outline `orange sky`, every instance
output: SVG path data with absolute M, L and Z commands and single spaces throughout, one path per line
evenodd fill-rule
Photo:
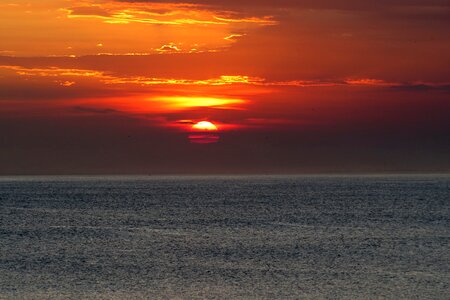
M 444 0 L 341 1 L 327 0 L 259 0 L 224 1 L 191 0 L 181 3 L 168 1 L 96 0 L 9 0 L 0 2 L 0 135 L 0 174 L 57 173 L 216 173 L 391 171 L 450 171 L 450 125 L 450 40 L 448 34 L 450 22 L 450 5 Z M 200 121 L 210 121 L 218 125 L 218 133 L 204 145 L 191 144 L 192 125 Z

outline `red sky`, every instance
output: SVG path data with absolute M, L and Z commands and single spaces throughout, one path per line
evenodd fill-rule
M 187 0 L 181 3 L 169 1 L 93 0 L 9 0 L 0 2 L 0 174 L 108 174 L 233 173 L 386 172 L 449 172 L 450 165 L 450 3 L 443 0 L 342 1 L 326 0 L 252 0 L 228 1 Z M 191 127 L 199 121 L 211 121 L 219 128 L 199 143 L 191 137 L 200 133 Z

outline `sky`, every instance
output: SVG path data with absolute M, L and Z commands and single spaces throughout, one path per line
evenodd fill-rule
M 221 174 L 420 172 L 450 172 L 450 3 L 446 0 L 238 0 L 188 0 L 182 1 L 108 0 L 6 0 L 0 3 L 0 175 L 79 174 Z

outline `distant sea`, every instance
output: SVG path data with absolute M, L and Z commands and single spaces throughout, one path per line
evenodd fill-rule
M 450 175 L 426 175 L 306 176 L 258 176 L 158 177 L 154 176 L 130 177 L 0 177 L 0 299 L 324 299 L 450 299 Z

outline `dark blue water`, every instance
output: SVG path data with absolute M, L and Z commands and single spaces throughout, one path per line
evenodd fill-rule
M 449 299 L 450 176 L 283 176 L 261 177 L 30 177 L 0 178 L 0 298 L 23 299 L 133 299 L 190 299 L 194 298 L 247 299 L 340 298 L 363 299 L 381 298 L 400 299 Z

